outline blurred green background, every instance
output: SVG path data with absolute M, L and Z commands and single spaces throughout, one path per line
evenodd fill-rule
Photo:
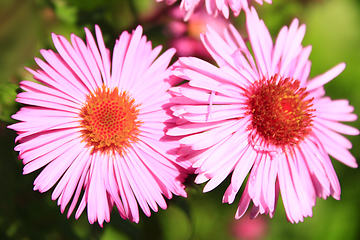
M 192 184 L 190 178 L 187 190 L 189 195 L 187 199 L 175 197 L 168 202 L 168 209 L 155 213 L 149 218 L 142 214 L 138 225 L 121 218 L 115 208 L 112 213 L 110 223 L 106 223 L 102 229 L 97 223 L 90 225 L 87 220 L 86 212 L 76 221 L 73 215 L 68 219 L 63 215 L 55 202 L 51 200 L 51 191 L 44 193 L 34 192 L 32 183 L 40 171 L 22 176 L 22 162 L 17 160 L 17 153 L 13 151 L 15 132 L 8 130 L 6 126 L 14 122 L 10 117 L 22 106 L 14 102 L 19 81 L 33 78 L 23 67 L 37 68 L 33 58 L 40 57 L 39 52 L 41 48 L 54 48 L 50 37 L 51 31 L 69 38 L 71 33 L 84 37 L 83 26 L 93 31 L 95 23 L 101 27 L 107 47 L 111 49 L 120 33 L 125 30 L 131 31 L 140 23 L 144 28 L 144 32 L 155 46 L 161 44 L 167 49 L 172 36 L 167 29 L 167 24 L 175 19 L 167 14 L 170 7 L 152 0 L 0 0 L 0 239 L 127 239 L 234 239 L 308 239 L 360 239 L 360 177 L 359 170 L 346 167 L 334 160 L 333 163 L 342 187 L 342 201 L 319 199 L 313 210 L 313 217 L 305 219 L 303 223 L 293 224 L 287 222 L 283 205 L 279 202 L 274 219 L 262 215 L 255 220 L 249 221 L 247 215 L 238 221 L 233 220 L 240 194 L 232 205 L 222 204 L 221 199 L 229 182 L 229 178 L 212 192 L 202 194 L 202 186 Z M 334 80 L 326 85 L 327 94 L 334 99 L 347 98 L 355 108 L 355 113 L 360 114 L 360 2 L 355 0 L 273 0 L 274 4 L 254 5 L 275 37 L 281 27 L 290 23 L 294 17 L 307 25 L 307 31 L 303 44 L 313 46 L 311 75 L 315 76 L 324 72 L 340 62 L 346 62 L 347 66 L 344 72 Z M 352 154 L 358 159 L 360 155 L 359 144 L 359 136 L 349 137 L 353 144 Z M 233 19 L 239 28 L 243 28 L 244 14 L 240 14 L 239 18 Z M 240 236 L 244 229 L 254 229 L 255 236 Z M 349 124 L 360 129 L 359 121 Z

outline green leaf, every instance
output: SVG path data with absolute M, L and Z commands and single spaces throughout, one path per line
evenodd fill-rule
M 11 119 L 11 115 L 15 113 L 17 110 L 17 105 L 15 101 L 16 96 L 17 94 L 16 89 L 17 91 L 18 87 L 16 84 L 8 83 L 6 84 L 1 84 L 0 87 L 0 119 L 1 121 L 10 122 L 15 122 L 13 121 L 15 120 Z

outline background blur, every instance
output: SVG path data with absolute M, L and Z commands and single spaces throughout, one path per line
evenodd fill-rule
M 221 204 L 222 197 L 229 182 L 229 178 L 213 191 L 203 194 L 201 185 L 192 184 L 190 178 L 187 190 L 189 195 L 187 199 L 176 197 L 169 201 L 167 211 L 160 210 L 149 218 L 142 214 L 138 225 L 121 218 L 115 208 L 112 213 L 110 223 L 105 223 L 103 228 L 88 223 L 86 210 L 79 219 L 75 220 L 73 215 L 68 219 L 63 215 L 55 202 L 51 200 L 51 191 L 42 194 L 32 190 L 32 183 L 40 171 L 22 176 L 22 163 L 17 158 L 17 153 L 13 151 L 16 133 L 5 127 L 14 122 L 10 117 L 22 106 L 14 101 L 20 80 L 32 80 L 32 76 L 23 67 L 37 68 L 33 58 L 40 57 L 39 50 L 52 48 L 51 31 L 69 38 L 71 33 L 84 37 L 83 27 L 87 27 L 93 32 L 95 23 L 101 27 L 107 47 L 111 49 L 122 30 L 132 31 L 139 24 L 143 25 L 145 33 L 154 46 L 161 45 L 166 49 L 172 46 L 190 46 L 179 50 L 179 55 L 188 54 L 207 57 L 203 51 L 196 47 L 198 34 L 201 28 L 201 22 L 189 21 L 186 26 L 177 12 L 178 6 L 170 7 L 152 0 L 0 0 L 0 239 L 129 239 L 220 239 L 268 240 L 273 239 L 360 239 L 360 169 L 352 169 L 341 164 L 334 160 L 333 163 L 342 187 L 342 201 L 319 199 L 313 210 L 313 217 L 305 219 L 303 223 L 293 224 L 287 222 L 282 202 L 278 203 L 276 214 L 272 220 L 267 216 L 260 216 L 254 220 L 249 220 L 248 215 L 235 222 L 234 217 L 240 195 L 239 193 L 233 205 Z M 346 62 L 347 66 L 344 72 L 334 80 L 326 85 L 327 94 L 334 99 L 347 98 L 355 108 L 355 113 L 360 114 L 360 2 L 356 0 L 274 0 L 272 6 L 266 3 L 262 6 L 253 3 L 275 38 L 282 25 L 289 25 L 293 18 L 299 18 L 300 22 L 306 24 L 307 31 L 302 45 L 313 45 L 311 77 L 320 74 L 341 62 Z M 359 160 L 360 155 L 360 136 L 349 137 L 353 144 L 352 154 Z M 244 28 L 245 14 L 241 12 L 240 17 L 231 19 L 241 32 Z M 360 128 L 358 121 L 349 125 Z

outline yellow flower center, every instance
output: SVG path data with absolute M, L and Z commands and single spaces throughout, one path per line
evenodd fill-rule
M 109 154 L 111 151 L 114 155 L 117 151 L 121 156 L 125 150 L 138 140 L 139 128 L 141 126 L 141 122 L 137 118 L 139 111 L 136 107 L 140 106 L 135 104 L 135 100 L 130 97 L 128 93 L 124 91 L 119 93 L 117 88 L 111 90 L 103 86 L 102 88 L 98 88 L 94 93 L 87 94 L 87 99 L 79 114 L 82 119 L 80 124 L 82 128 L 81 132 L 83 139 L 87 144 L 88 147 L 92 147 L 92 152 L 98 151 Z

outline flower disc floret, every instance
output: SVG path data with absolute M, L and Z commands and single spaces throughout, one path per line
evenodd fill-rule
M 266 143 L 282 148 L 295 146 L 309 134 L 313 125 L 312 118 L 315 116 L 311 113 L 316 110 L 310 108 L 313 106 L 312 99 L 305 100 L 309 93 L 306 92 L 306 88 L 300 88 L 300 82 L 291 78 L 283 78 L 275 75 L 268 79 L 264 78 L 255 82 L 245 90 L 245 96 L 247 96 L 248 114 L 252 114 L 252 119 L 250 128 L 256 130 L 257 134 L 261 136 Z
M 86 142 L 88 147 L 93 147 L 92 151 L 101 151 L 101 153 L 117 152 L 120 154 L 129 147 L 131 143 L 136 142 L 141 122 L 137 118 L 139 111 L 134 99 L 132 99 L 126 91 L 120 93 L 116 87 L 112 90 L 103 86 L 102 88 L 98 88 L 94 93 L 90 93 L 87 97 L 87 101 L 81 110 L 80 115 L 82 119 L 81 123 L 83 140 Z

